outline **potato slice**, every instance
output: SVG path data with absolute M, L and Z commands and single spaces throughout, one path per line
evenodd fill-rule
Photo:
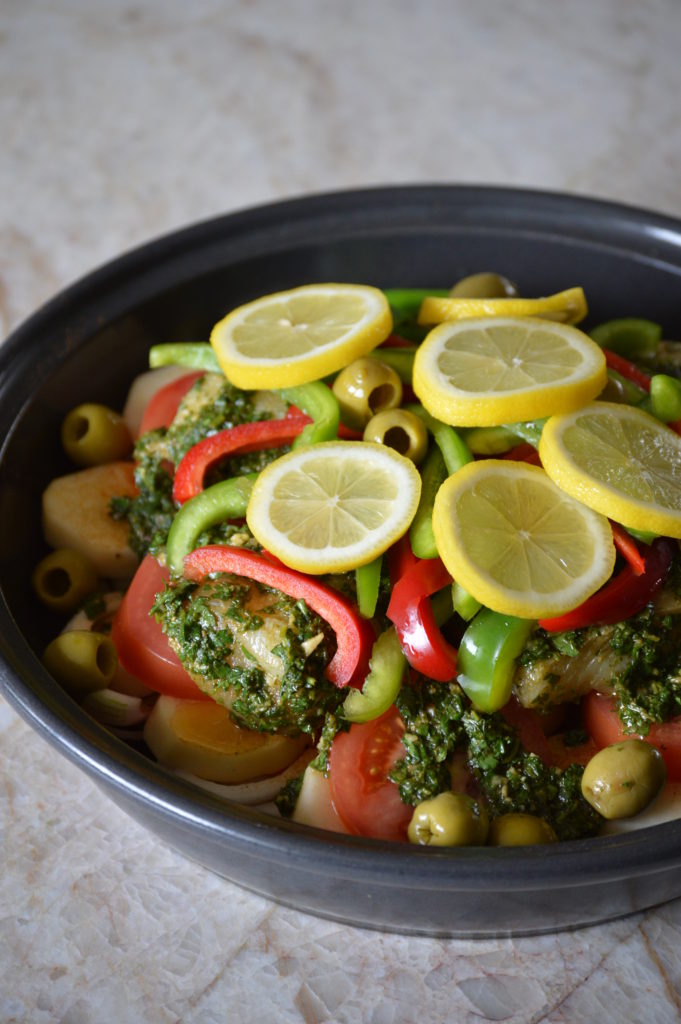
M 227 708 L 212 702 L 185 700 L 163 695 L 157 701 L 144 729 L 144 738 L 159 762 L 169 767 L 183 769 L 203 779 L 230 784 L 243 783 L 279 773 L 298 757 L 309 743 L 308 736 L 291 737 L 275 734 L 260 733 L 239 727 L 232 719 Z
M 55 548 L 65 547 L 77 550 L 90 559 L 100 576 L 117 580 L 125 580 L 132 576 L 138 564 L 137 557 L 128 544 L 129 528 L 127 521 L 114 521 L 109 512 L 109 503 L 114 496 L 132 496 L 136 493 L 133 463 L 120 461 L 86 469 L 54 479 L 43 492 L 43 530 L 46 542 Z

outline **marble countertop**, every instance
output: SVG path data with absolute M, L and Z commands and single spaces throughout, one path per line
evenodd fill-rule
M 403 182 L 489 183 L 561 190 L 613 199 L 681 216 L 681 8 L 675 0 L 580 0 L 567 6 L 527 0 L 508 5 L 436 0 L 417 5 L 404 1 L 238 0 L 63 2 L 31 1 L 0 6 L 0 337 L 70 281 L 134 245 L 193 221 L 274 199 L 340 188 Z M 131 820 L 0 701 L 0 827 L 4 843 L 0 879 L 0 1020 L 10 1022 L 275 1021 L 397 1023 L 414 1021 L 605 1022 L 677 1021 L 681 1013 L 681 901 L 610 924 L 538 938 L 457 941 L 371 933 L 307 917 L 246 893 L 180 857 Z

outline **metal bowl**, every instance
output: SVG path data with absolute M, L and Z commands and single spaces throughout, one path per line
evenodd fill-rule
M 182 853 L 244 887 L 298 909 L 356 925 L 403 932 L 462 937 L 539 933 L 605 921 L 681 895 L 681 820 L 623 835 L 531 848 L 433 850 L 343 836 L 292 824 L 225 802 L 168 773 L 97 725 L 58 687 L 41 665 L 39 654 L 60 625 L 31 598 L 28 575 L 43 549 L 40 528 L 40 494 L 50 478 L 68 470 L 58 443 L 58 426 L 66 411 L 84 399 L 120 405 L 132 376 L 146 367 L 147 348 L 155 342 L 202 338 L 230 307 L 264 293 L 312 281 L 356 281 L 382 286 L 446 286 L 463 275 L 491 268 L 514 279 L 523 294 L 542 296 L 579 283 L 585 287 L 593 323 L 615 316 L 637 315 L 659 320 L 669 335 L 679 334 L 681 303 L 681 223 L 644 211 L 571 196 L 497 188 L 413 186 L 319 195 L 251 209 L 206 222 L 157 240 L 99 269 L 55 298 L 14 333 L 0 349 L 0 476 L 0 684 L 11 704 L 53 746 L 89 774 L 116 803 Z

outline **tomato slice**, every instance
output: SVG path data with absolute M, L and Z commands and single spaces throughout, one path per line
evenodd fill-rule
M 333 802 L 340 817 L 350 833 L 373 838 L 397 841 L 407 839 L 407 828 L 414 809 L 402 802 L 397 785 L 387 777 L 396 761 L 404 757 L 406 752 L 402 740 L 406 726 L 394 705 L 380 717 L 370 722 L 352 725 L 348 731 L 339 733 L 334 739 L 329 756 L 329 780 Z
M 583 699 L 582 708 L 584 727 L 600 749 L 611 744 L 634 737 L 625 732 L 616 709 L 615 700 L 608 695 L 592 692 Z M 648 735 L 640 737 L 659 749 L 665 761 L 670 782 L 681 782 L 681 715 L 664 723 L 651 725 Z
M 198 378 L 204 375 L 204 371 L 193 371 L 174 380 L 159 389 L 148 402 L 142 417 L 139 432 L 139 436 L 153 429 L 161 427 L 169 427 L 173 421 L 180 403 Z
M 113 620 L 111 634 L 122 668 L 154 690 L 174 697 L 211 700 L 198 687 L 184 668 L 169 643 L 159 624 L 149 613 L 158 592 L 162 590 L 169 576 L 168 570 L 160 565 L 151 555 L 147 555 L 140 565 Z

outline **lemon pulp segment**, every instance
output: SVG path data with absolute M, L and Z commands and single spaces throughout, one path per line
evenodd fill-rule
M 539 450 L 545 470 L 558 486 L 590 507 L 630 528 L 681 538 L 681 438 L 671 429 L 641 409 L 615 403 L 593 402 L 574 412 L 550 418 L 544 428 Z
M 380 290 L 369 286 L 346 284 L 315 284 L 264 296 L 233 310 L 214 327 L 210 339 L 223 372 L 232 383 L 246 389 L 287 387 L 320 379 L 370 351 L 384 340 L 392 329 L 392 317 L 387 299 Z
M 262 471 L 254 486 L 247 512 L 247 522 L 255 537 L 288 566 L 310 573 L 350 570 L 371 561 L 385 550 L 406 531 L 415 513 L 421 489 L 421 478 L 413 463 L 386 446 L 362 442 L 329 442 L 291 452 L 272 463 Z
M 431 414 L 448 423 L 461 426 L 493 426 L 548 416 L 554 412 L 571 410 L 593 399 L 603 388 L 607 380 L 605 357 L 599 346 L 577 329 L 561 324 L 553 324 L 530 318 L 481 318 L 439 325 L 430 332 L 416 353 L 413 375 L 414 391 Z
M 611 575 L 616 555 L 608 520 L 566 495 L 537 467 L 508 460 L 487 459 L 468 464 L 443 483 L 435 499 L 433 525 L 438 551 L 451 575 L 481 603 L 499 612 L 529 618 L 540 618 L 569 611 L 595 592 Z

